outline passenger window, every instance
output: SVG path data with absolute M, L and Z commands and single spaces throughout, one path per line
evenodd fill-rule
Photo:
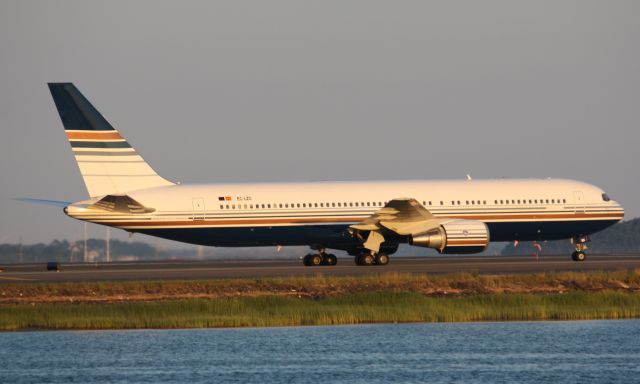
M 430 201 L 428 202 L 430 206 L 432 205 L 432 201 Z
M 440 201 L 440 205 L 443 205 L 443 201 Z
M 220 209 L 224 209 L 224 206 L 222 205 L 220 205 Z

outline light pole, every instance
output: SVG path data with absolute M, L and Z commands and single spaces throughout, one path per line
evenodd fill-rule
M 106 262 L 110 262 L 110 227 L 107 227 L 106 234 Z
M 83 262 L 86 263 L 88 262 L 88 258 L 87 241 L 87 223 L 86 221 L 82 224 L 84 224 L 83 233 L 84 240 L 83 247 Z

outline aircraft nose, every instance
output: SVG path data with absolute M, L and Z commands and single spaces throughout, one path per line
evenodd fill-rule
M 68 215 L 68 206 L 66 206 L 63 208 L 63 212 L 67 215 Z

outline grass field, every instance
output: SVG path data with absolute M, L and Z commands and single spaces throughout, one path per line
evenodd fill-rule
M 0 330 L 51 329 L 104 329 L 224 327 L 318 325 L 394 322 L 434 322 L 607 319 L 640 318 L 640 271 L 491 276 L 464 274 L 435 276 L 393 274 L 357 277 L 303 277 L 172 282 L 141 282 L 10 284 L 0 286 Z
M 454 322 L 477 321 L 555 320 L 619 319 L 624 318 L 640 318 L 640 295 L 616 292 L 575 292 L 563 295 L 497 294 L 454 297 L 429 297 L 413 292 L 380 292 L 374 293 L 343 294 L 337 297 L 318 300 L 274 296 L 229 298 L 209 300 L 201 299 L 180 300 L 176 301 L 58 304 L 45 304 L 33 305 L 25 304 L 7 305 L 0 308 L 0 330 L 39 329 L 109 329 L 229 327 L 319 325 L 395 322 Z

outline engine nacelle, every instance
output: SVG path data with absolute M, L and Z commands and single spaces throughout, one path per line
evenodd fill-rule
M 439 227 L 411 237 L 410 244 L 417 246 L 436 249 L 441 253 L 477 253 L 485 250 L 489 242 L 489 231 L 485 223 L 475 220 L 465 220 L 462 219 L 443 222 Z

